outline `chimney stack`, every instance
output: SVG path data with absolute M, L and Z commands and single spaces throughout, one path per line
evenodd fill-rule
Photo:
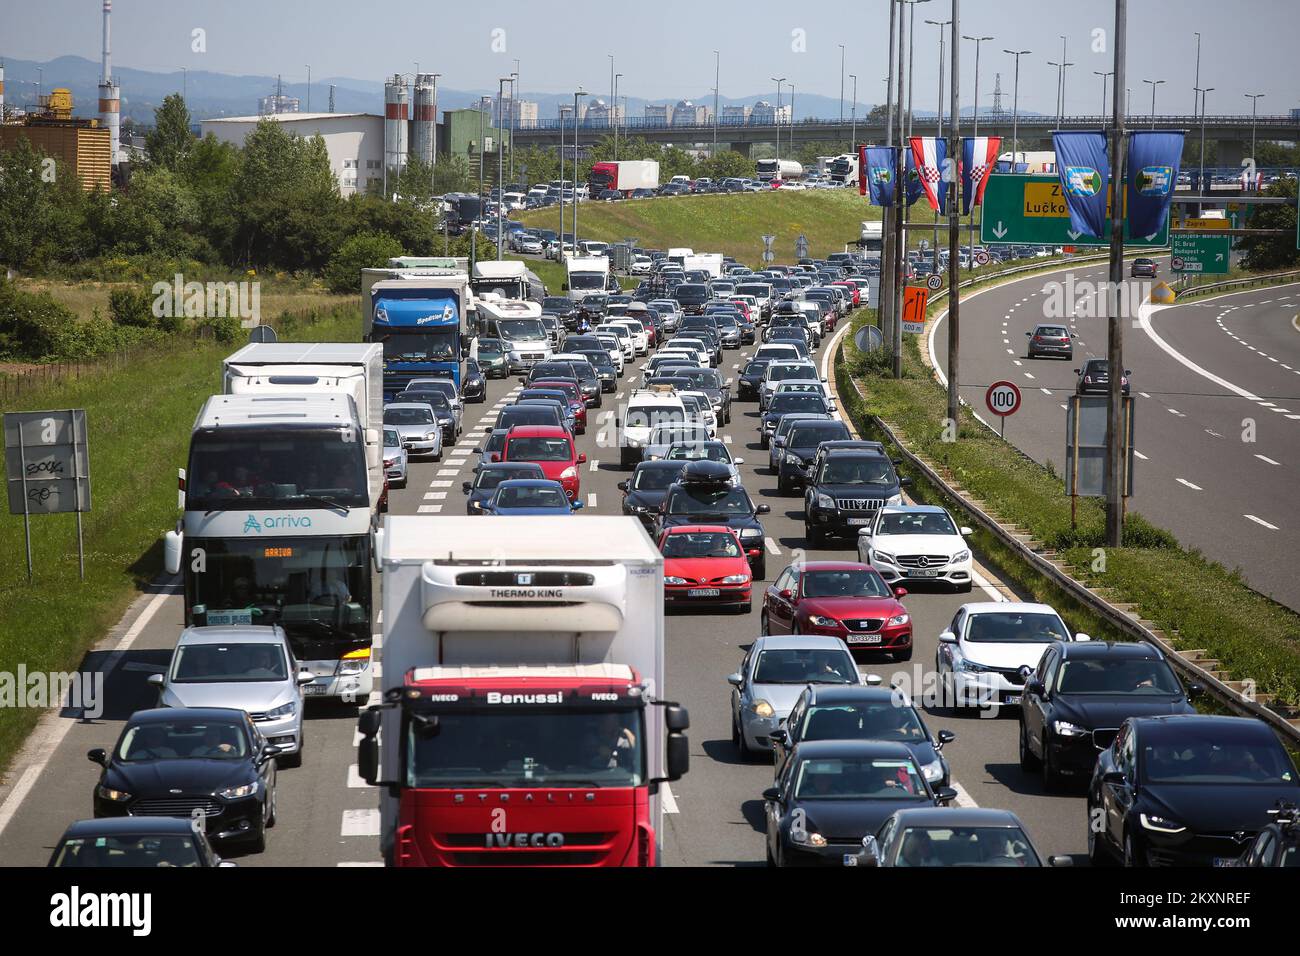
M 108 129 L 110 134 L 110 163 L 115 166 L 119 160 L 120 132 L 120 91 L 111 79 L 111 60 L 110 27 L 111 0 L 103 0 L 103 28 L 102 75 L 99 87 L 99 110 L 102 125 Z

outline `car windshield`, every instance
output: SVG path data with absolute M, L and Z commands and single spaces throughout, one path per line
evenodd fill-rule
M 494 501 L 496 507 L 511 508 L 568 508 L 568 503 L 562 488 L 547 486 L 503 484 L 497 491 Z
M 1069 634 L 1059 617 L 1052 613 L 1009 611 L 971 614 L 965 637 L 967 641 L 981 643 L 1040 643 L 1069 640 Z
M 562 437 L 519 437 L 509 439 L 507 443 L 507 458 L 515 460 L 534 461 L 568 461 L 571 457 L 571 447 L 567 439 Z
M 1141 659 L 1095 660 L 1065 660 L 1060 669 L 1056 690 L 1064 694 L 1120 694 L 1177 695 L 1182 693 L 1181 687 L 1168 665 L 1160 660 Z
M 1068 334 L 1066 329 L 1062 327 L 1056 327 L 1042 326 L 1037 329 L 1035 334 L 1042 336 L 1059 337 L 1066 337 Z
M 811 366 L 803 365 L 772 365 L 767 373 L 770 381 L 777 381 L 815 376 L 815 371 Z
M 840 423 L 829 423 L 810 425 L 792 425 L 788 434 L 787 446 L 803 448 L 814 447 L 824 441 L 843 439 L 848 437 L 846 427 Z
M 856 666 L 848 653 L 841 649 L 774 649 L 762 651 L 755 666 L 752 684 L 786 684 L 797 685 L 809 683 L 851 684 L 858 683 Z
M 1141 768 L 1145 783 L 1231 785 L 1256 784 L 1295 784 L 1294 770 L 1285 752 L 1274 738 L 1266 738 L 1258 734 L 1212 728 L 1194 728 L 1180 727 L 1177 735 L 1168 732 L 1151 734 L 1155 739 L 1141 741 Z
M 508 341 L 541 339 L 546 337 L 546 331 L 539 319 L 516 319 L 514 320 L 498 320 L 495 324 L 500 337 Z
M 881 516 L 877 533 L 884 535 L 956 535 L 957 531 L 948 515 L 943 512 L 910 512 L 908 513 L 888 513 Z
M 665 426 L 659 425 L 652 430 L 649 440 L 649 444 L 670 446 L 682 444 L 699 446 L 709 440 L 707 429 L 702 426 L 680 425 L 673 425 Z M 684 402 L 693 397 L 686 396 L 682 398 Z
M 732 460 L 728 450 L 725 444 L 713 441 L 672 444 L 665 457 L 670 460 L 710 460 L 730 464 Z
M 385 407 L 383 418 L 384 424 L 405 425 L 431 424 L 435 421 L 432 408 L 394 407 Z
M 629 408 L 626 415 L 625 422 L 625 427 L 639 427 L 644 428 L 663 423 L 681 423 L 685 421 L 684 408 L 672 406 L 642 406 Z
M 1024 832 L 1017 827 L 909 827 L 901 834 L 899 854 L 893 864 L 898 867 L 974 866 L 979 867 L 1002 866 L 1041 866 L 1041 862 Z
M 659 491 L 666 490 L 679 476 L 682 468 L 658 467 L 637 468 L 633 476 L 630 488 L 640 491 Z
M 744 370 L 743 375 L 748 377 L 752 377 L 756 375 L 762 375 L 768 363 L 761 361 L 751 361 Z
M 824 395 L 822 387 L 820 383 L 797 381 L 785 382 L 778 386 L 777 395 L 795 394 L 809 394 Z
M 394 429 L 385 428 L 383 433 L 384 437 L 384 445 L 387 447 L 401 447 L 401 440 L 398 432 Z
M 663 544 L 662 553 L 665 558 L 739 558 L 742 554 L 739 544 L 734 534 L 721 532 L 675 532 L 667 535 Z
M 493 358 L 498 357 L 504 353 L 504 345 L 498 340 L 493 340 L 479 339 L 478 344 L 478 353 L 481 358 Z
M 749 515 L 754 513 L 754 508 L 748 494 L 741 488 L 730 486 L 722 487 L 706 486 L 704 487 L 679 488 L 670 495 L 666 511 L 671 514 L 698 514 Z
M 402 401 L 409 402 L 427 404 L 431 406 L 436 410 L 449 410 L 451 406 L 445 394 L 440 391 L 427 391 L 419 389 L 402 393 Z
M 891 591 L 880 575 L 872 568 L 850 568 L 841 570 L 825 570 L 805 571 L 802 577 L 802 592 L 804 597 L 859 597 L 878 598 L 891 596 Z
M 801 800 L 818 799 L 891 800 L 927 800 L 929 796 L 922 778 L 914 763 L 909 758 L 813 758 L 802 760 L 795 771 L 795 797 Z
M 287 681 L 287 661 L 282 647 L 272 643 L 242 643 L 220 644 L 201 643 L 197 644 L 184 644 L 177 648 L 171 679 L 172 683 L 212 683 L 262 681 Z
M 483 490 L 494 489 L 504 481 L 513 479 L 536 478 L 544 477 L 539 467 L 531 463 L 514 466 L 498 466 L 486 467 L 480 470 L 475 481 L 473 488 Z
M 51 865 L 59 868 L 152 867 L 174 867 L 189 868 L 202 866 L 203 862 L 194 838 L 187 834 L 167 834 L 133 835 L 123 834 L 90 836 L 66 839 L 60 846 Z
M 819 483 L 891 487 L 895 482 L 892 466 L 887 459 L 872 457 L 840 457 L 828 459 L 822 467 Z
M 824 399 L 821 395 L 795 392 L 789 392 L 774 396 L 769 405 L 769 412 L 825 412 L 827 407 Z
M 928 736 L 915 710 L 900 698 L 892 697 L 875 701 L 810 707 L 804 719 L 801 740 L 867 739 L 904 742 L 920 742 L 928 740 Z
M 124 762 L 196 758 L 235 760 L 246 757 L 248 749 L 247 738 L 240 726 L 231 721 L 215 721 L 185 718 L 167 721 L 155 721 L 129 726 L 123 735 L 117 751 L 117 758 Z

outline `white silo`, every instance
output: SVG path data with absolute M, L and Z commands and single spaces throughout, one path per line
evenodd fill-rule
M 436 116 L 435 107 L 435 82 L 432 74 L 419 74 L 416 78 L 414 91 L 411 154 L 426 163 L 433 163 Z
M 399 169 L 406 166 L 408 147 L 407 148 L 408 98 L 407 89 L 400 74 L 395 74 L 385 85 L 384 162 L 386 168 Z

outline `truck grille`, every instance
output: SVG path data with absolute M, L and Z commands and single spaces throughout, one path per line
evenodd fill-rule
M 166 816 L 189 817 L 195 809 L 201 809 L 205 814 L 214 816 L 222 813 L 223 805 L 216 799 L 209 796 L 182 796 L 139 800 L 128 809 L 132 816 Z
M 884 505 L 884 498 L 840 498 L 835 500 L 839 510 L 874 512 Z
M 947 555 L 898 555 L 898 562 L 899 566 L 913 569 L 940 568 L 946 565 L 949 559 Z

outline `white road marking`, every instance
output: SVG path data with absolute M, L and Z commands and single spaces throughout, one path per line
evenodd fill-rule
M 599 460 L 595 459 L 591 459 L 589 462 L 589 473 L 596 473 L 598 470 Z
M 1022 362 L 1018 360 L 1013 360 L 1013 364 L 1014 364 L 1019 367 L 1023 365 L 1023 362 Z
M 466 462 L 468 458 L 463 457 L 459 458 L 448 458 L 445 463 L 450 466 L 457 466 L 455 467 L 463 466 Z
M 1138 393 L 1142 396 L 1141 397 L 1147 398 L 1149 399 L 1151 397 L 1149 393 L 1144 392 L 1140 392 Z
M 1184 417 L 1186 416 L 1175 408 L 1166 408 L 1170 413 L 1180 417 Z
M 772 537 L 769 536 L 765 538 L 765 546 L 768 553 L 778 557 L 781 553 L 781 551 Z
M 975 584 L 989 596 L 990 600 L 998 602 L 1003 602 L 1007 600 L 1005 596 L 986 578 L 977 571 L 972 570 L 972 578 Z
M 660 791 L 661 801 L 664 813 L 669 814 L 675 814 L 680 812 L 675 797 L 668 783 L 661 785 Z
M 586 507 L 590 509 L 595 509 L 597 506 L 597 497 L 596 493 L 592 492 L 588 494 Z
M 443 505 L 420 505 L 417 510 L 417 514 L 425 514 L 440 513 L 442 509 Z
M 441 468 L 436 473 L 438 477 L 454 476 L 458 473 L 458 469 L 452 468 Z
M 380 817 L 378 808 L 343 810 L 340 835 L 349 836 L 377 837 L 380 833 Z
M 1204 490 L 1201 487 L 1183 478 L 1180 477 L 1175 480 L 1181 484 L 1193 490 L 1198 491 Z
M 1027 379 L 1031 379 L 1031 380 L 1035 379 L 1035 377 L 1032 373 L 1026 372 L 1025 371 L 1024 375 Z
M 1140 452 L 1135 449 L 1133 454 L 1138 458 L 1142 460 L 1149 460 L 1148 456 L 1147 456 Z
M 1256 516 L 1245 513 L 1244 517 L 1271 530 L 1278 530 L 1278 526 L 1272 524 Z
M 1051 394 L 1051 390 L 1042 386 L 1039 390 L 1044 394 L 1050 396 Z
M 964 788 L 954 780 L 949 784 L 957 793 L 957 798 L 953 801 L 956 806 L 967 808 L 977 808 L 978 804 L 974 800 Z
M 1261 454 L 1256 453 L 1255 457 L 1271 465 L 1278 466 L 1280 463 L 1268 457 Z

